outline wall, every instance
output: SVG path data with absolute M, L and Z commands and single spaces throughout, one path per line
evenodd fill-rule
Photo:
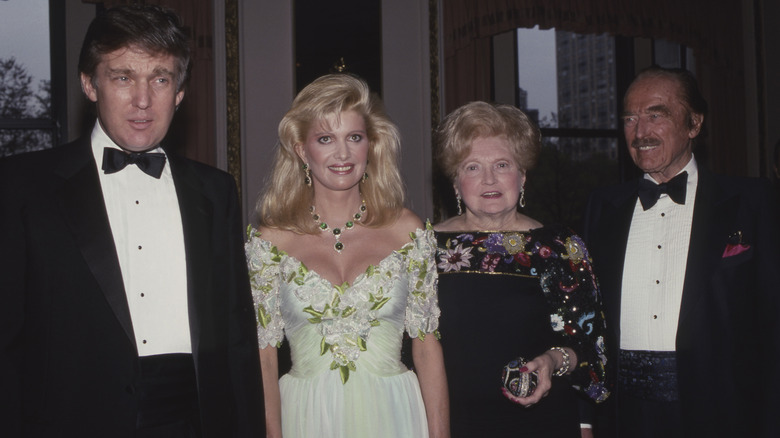
M 397 125 L 401 133 L 402 139 L 401 173 L 407 189 L 409 207 L 424 219 L 433 219 L 431 137 L 429 29 L 428 24 L 428 2 L 416 0 L 382 0 L 383 95 L 388 113 Z
M 239 18 L 240 34 L 239 41 L 241 78 L 242 182 L 242 203 L 247 223 L 255 223 L 253 213 L 257 196 L 263 186 L 265 175 L 269 174 L 277 135 L 277 125 L 292 102 L 294 91 L 292 11 L 292 2 L 269 0 L 239 0 Z
M 85 126 L 92 123 L 89 108 L 90 103 L 84 95 L 81 89 L 78 68 L 78 59 L 81 46 L 88 26 L 95 16 L 96 6 L 92 4 L 86 4 L 78 0 L 67 0 L 65 11 L 66 17 L 66 24 L 65 28 L 66 36 L 66 80 L 67 88 L 66 92 L 68 120 L 67 122 L 68 142 L 74 140 L 84 133 Z

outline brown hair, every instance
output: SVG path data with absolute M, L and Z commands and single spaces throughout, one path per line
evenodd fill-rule
M 177 14 L 168 9 L 153 5 L 125 5 L 111 8 L 100 14 L 91 22 L 82 45 L 78 65 L 79 72 L 91 78 L 94 84 L 96 69 L 104 55 L 120 49 L 134 47 L 151 54 L 160 54 L 171 55 L 176 59 L 177 75 L 177 91 L 181 90 L 188 78 L 190 65 L 190 52 L 189 39 L 184 31 Z

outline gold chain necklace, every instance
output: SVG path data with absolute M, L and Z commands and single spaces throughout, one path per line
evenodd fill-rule
M 361 205 L 358 212 L 353 215 L 353 219 L 346 222 L 343 228 L 336 228 L 330 229 L 327 223 L 320 220 L 321 219 L 320 215 L 315 212 L 315 205 L 310 206 L 310 213 L 312 217 L 321 231 L 325 232 L 329 231 L 336 239 L 334 246 L 335 251 L 340 254 L 344 248 L 344 244 L 340 240 L 341 234 L 346 231 L 354 228 L 356 222 L 360 222 L 364 216 L 367 210 L 367 208 L 364 200 L 361 200 Z

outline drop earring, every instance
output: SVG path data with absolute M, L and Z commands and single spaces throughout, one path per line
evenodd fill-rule
M 522 187 L 520 193 L 519 201 L 518 203 L 521 208 L 524 208 L 526 204 L 526 202 L 524 196 L 524 187 Z
M 461 201 L 461 197 L 458 192 L 457 194 L 456 192 L 457 206 L 457 215 L 460 216 L 462 215 L 462 208 Z
M 310 187 L 312 185 L 311 172 L 309 167 L 307 163 L 302 164 L 302 168 L 304 172 L 304 183 L 308 186 Z
M 368 178 L 368 173 L 366 172 L 365 171 L 361 179 L 361 183 L 365 183 Z

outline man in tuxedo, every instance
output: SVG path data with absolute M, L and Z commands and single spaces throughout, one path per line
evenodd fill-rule
M 160 146 L 183 95 L 190 60 L 189 42 L 175 13 L 155 6 L 127 6 L 107 10 L 91 23 L 80 53 L 79 68 L 83 91 L 96 106 L 97 120 L 90 136 L 50 150 L 12 157 L 0 162 L 0 430 L 5 437 L 247 437 L 264 435 L 262 395 L 254 314 L 245 261 L 240 213 L 233 177 L 213 168 L 169 154 Z
M 584 233 L 600 283 L 610 334 L 610 364 L 616 383 L 612 397 L 605 403 L 595 436 L 630 438 L 645 437 L 735 437 L 779 436 L 778 421 L 780 387 L 775 369 L 778 362 L 780 301 L 778 216 L 768 185 L 761 180 L 714 175 L 698 164 L 693 154 L 694 141 L 702 129 L 707 106 L 691 73 L 654 67 L 641 72 L 631 84 L 624 98 L 623 126 L 630 157 L 645 174 L 641 179 L 594 191 L 588 203 Z

